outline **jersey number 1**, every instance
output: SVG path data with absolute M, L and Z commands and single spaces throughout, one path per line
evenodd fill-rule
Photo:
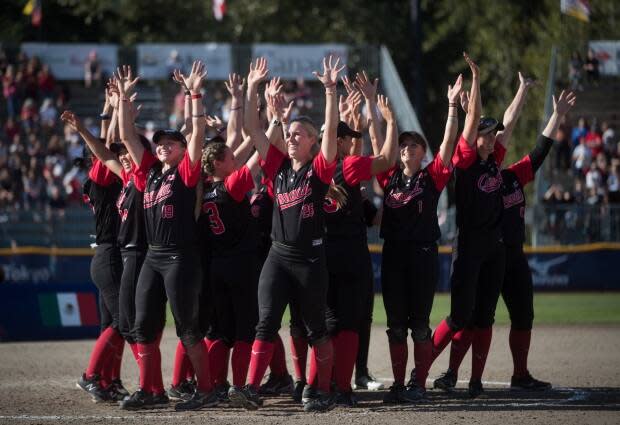
M 217 206 L 214 202 L 208 202 L 203 205 L 203 212 L 209 215 L 209 219 L 210 227 L 213 234 L 219 235 L 225 232 L 225 228 L 224 224 L 220 218 L 219 213 Z

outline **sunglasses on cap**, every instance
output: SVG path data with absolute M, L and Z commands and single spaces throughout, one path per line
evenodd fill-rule
M 172 140 L 181 142 L 183 145 L 187 145 L 187 141 L 181 132 L 177 130 L 168 129 L 166 130 L 159 130 L 154 133 L 153 138 L 153 143 L 158 144 L 162 138 L 167 138 Z

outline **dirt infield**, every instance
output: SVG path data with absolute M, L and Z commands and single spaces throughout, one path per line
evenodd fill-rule
M 620 326 L 567 327 L 541 326 L 534 331 L 530 360 L 531 370 L 535 376 L 552 381 L 555 390 L 542 393 L 529 393 L 512 392 L 507 389 L 512 367 L 507 341 L 508 327 L 496 327 L 485 374 L 486 395 L 476 400 L 467 399 L 465 390 L 470 368 L 469 354 L 465 359 L 457 391 L 451 395 L 429 390 L 429 401 L 409 406 L 386 407 L 381 404 L 382 392 L 359 392 L 360 407 L 355 409 L 338 408 L 326 414 L 305 415 L 300 407 L 287 398 L 267 399 L 265 408 L 253 413 L 225 407 L 189 413 L 176 413 L 173 408 L 136 412 L 121 411 L 117 406 L 93 404 L 85 393 L 75 387 L 75 382 L 85 366 L 93 341 L 0 344 L 0 423 L 35 424 L 121 423 L 138 424 L 192 424 L 196 423 L 239 424 L 321 424 L 348 423 L 352 424 L 397 423 L 433 424 L 446 423 L 487 424 L 537 423 L 580 424 L 585 423 L 620 424 Z M 375 327 L 373 331 L 370 359 L 371 371 L 389 386 L 391 373 L 385 328 Z M 162 345 L 163 364 L 165 381 L 170 377 L 176 339 L 171 329 L 167 328 Z M 124 383 L 132 390 L 137 382 L 137 371 L 130 353 L 126 349 L 123 370 Z M 447 351 L 438 360 L 431 371 L 431 377 L 439 374 L 447 367 Z M 410 355 L 408 372 L 414 361 Z

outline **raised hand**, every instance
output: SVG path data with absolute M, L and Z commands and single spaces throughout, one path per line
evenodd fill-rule
M 386 121 L 393 121 L 394 117 L 391 105 L 388 98 L 382 95 L 377 95 L 377 105 L 381 114 Z
M 356 91 L 356 87 L 355 89 L 354 84 L 346 75 L 344 76 L 342 76 L 341 79 L 345 87 L 346 91 L 348 95 L 350 94 L 354 91 Z
M 463 99 L 462 91 L 462 87 L 463 79 L 462 74 L 459 74 L 454 84 L 454 86 L 450 85 L 448 87 L 447 98 L 448 96 L 449 103 L 458 103 L 459 99 Z
M 194 61 L 192 67 L 190 75 L 186 77 L 180 72 L 180 76 L 188 89 L 194 93 L 199 93 L 201 89 L 203 81 L 206 79 L 207 73 L 206 65 L 200 61 Z
M 520 80 L 520 86 L 526 89 L 528 89 L 538 84 L 538 83 L 535 79 L 529 78 L 524 77 L 521 72 L 518 72 L 519 82 Z
M 105 91 L 104 89 L 105 99 L 105 104 L 112 106 L 111 105 L 111 94 L 112 96 L 111 90 L 114 85 L 115 87 L 114 78 L 109 78 L 105 85 Z
M 106 93 L 109 98 L 109 103 L 112 107 L 117 110 L 120 97 L 120 94 L 118 85 L 120 84 L 117 79 L 111 77 L 109 84 L 107 88 Z
M 267 61 L 265 57 L 261 57 L 256 59 L 256 61 L 250 64 L 250 70 L 247 79 L 249 85 L 255 86 L 259 84 L 266 79 L 269 72 L 267 65 Z
M 312 74 L 320 80 L 326 88 L 335 87 L 337 84 L 338 77 L 338 73 L 342 71 L 345 67 L 345 65 L 338 67 L 341 58 L 337 58 L 334 63 L 332 54 L 330 56 L 323 59 L 323 74 L 319 74 L 316 70 Z
M 117 68 L 117 86 L 121 95 L 130 95 L 139 80 L 139 77 L 133 78 L 132 68 L 128 65 L 124 65 Z
M 344 95 L 340 95 L 339 98 L 339 104 L 338 104 L 340 119 L 346 122 L 349 119 L 350 115 L 350 106 L 346 99 Z
M 80 132 L 84 128 L 82 123 L 81 121 L 72 111 L 66 110 L 61 114 L 60 119 L 65 123 L 69 125 L 73 131 Z
M 189 90 L 185 83 L 185 82 L 183 79 L 181 71 L 179 69 L 175 69 L 173 72 L 173 76 L 172 77 L 173 81 L 180 85 L 184 87 L 185 90 Z
M 460 101 L 462 108 L 466 114 L 468 113 L 469 99 L 469 95 L 467 91 L 462 91 L 460 94 Z
M 235 73 L 231 73 L 233 74 L 229 74 L 229 79 L 225 83 L 226 88 L 230 94 L 234 98 L 243 98 L 243 92 L 245 84 L 245 79 Z
M 137 97 L 137 93 L 135 93 L 129 98 L 130 104 L 130 115 L 132 122 L 135 122 L 140 113 L 140 112 L 142 108 L 142 104 L 137 104 L 135 101 Z
M 207 116 L 209 115 L 205 116 L 206 121 L 206 125 L 212 129 L 217 130 L 219 130 L 223 127 L 223 123 L 221 119 L 217 116 Z
M 369 79 L 365 71 L 362 71 L 362 73 L 357 73 L 356 76 L 355 85 L 363 94 L 364 98 L 369 99 L 374 99 L 376 95 L 379 80 L 377 77 L 372 83 Z
M 268 83 L 266 86 L 264 96 L 265 96 L 265 100 L 267 100 L 269 96 L 275 96 L 281 93 L 283 89 L 283 85 L 280 81 L 280 77 L 273 77 Z
M 554 110 L 558 115 L 563 116 L 575 105 L 576 101 L 576 95 L 571 91 L 567 92 L 563 90 L 557 100 L 554 94 L 553 99 L 553 104 Z
M 465 59 L 469 66 L 473 76 L 478 78 L 479 74 L 479 68 L 466 52 L 462 52 Z

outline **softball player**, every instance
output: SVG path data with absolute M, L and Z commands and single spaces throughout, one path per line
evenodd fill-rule
M 577 97 L 571 92 L 562 92 L 557 100 L 553 97 L 554 105 L 554 112 L 542 133 L 538 138 L 535 148 L 521 160 L 502 170 L 502 191 L 504 214 L 502 225 L 502 233 L 506 249 L 506 262 L 505 275 L 501 293 L 508 309 L 511 320 L 511 328 L 509 336 L 509 344 L 513 360 L 513 374 L 510 388 L 524 390 L 544 390 L 550 388 L 551 384 L 533 378 L 529 372 L 527 364 L 534 315 L 533 304 L 533 287 L 531 273 L 523 248 L 525 237 L 525 225 L 524 221 L 525 203 L 524 186 L 533 180 L 536 172 L 542 164 L 553 144 L 553 139 L 565 115 L 575 103 Z M 466 329 L 455 343 L 453 336 L 450 358 L 450 368 L 437 382 L 437 386 L 444 389 L 450 389 L 454 387 L 460 364 L 471 343 L 472 331 Z
M 121 137 L 137 166 L 134 176 L 137 186 L 144 187 L 144 208 L 147 239 L 149 246 L 139 278 L 136 293 L 136 315 L 134 335 L 138 343 L 138 352 L 140 359 L 140 389 L 120 404 L 122 409 L 139 409 L 165 403 L 168 399 L 162 387 L 157 389 L 157 394 L 150 393 L 144 388 L 152 388 L 152 383 L 161 381 L 161 359 L 158 336 L 161 332 L 165 316 L 166 297 L 170 303 L 178 335 L 185 347 L 197 377 L 197 388 L 191 399 L 177 404 L 176 410 L 186 410 L 217 405 L 218 401 L 213 389 L 208 366 L 208 356 L 199 327 L 199 298 L 201 287 L 201 270 L 194 210 L 196 199 L 195 187 L 200 177 L 200 165 L 201 147 L 205 129 L 204 113 L 200 93 L 202 82 L 206 74 L 204 65 L 198 61 L 193 64 L 191 74 L 183 79 L 191 91 L 194 115 L 192 135 L 188 144 L 179 131 L 160 130 L 154 134 L 153 141 L 157 146 L 156 150 L 157 158 L 143 148 L 137 139 L 130 121 L 126 88 L 129 80 L 127 73 L 120 73 L 118 86 L 121 98 L 119 108 Z
M 314 73 L 326 88 L 326 128 L 320 153 L 313 159 L 311 149 L 318 140 L 318 132 L 308 119 L 298 119 L 291 123 L 287 143 L 289 157 L 269 142 L 258 124 L 258 115 L 255 108 L 257 97 L 257 86 L 267 75 L 266 59 L 260 58 L 251 68 L 248 78 L 248 87 L 245 128 L 265 162 L 263 169 L 274 184 L 274 208 L 272 237 L 273 243 L 259 279 L 259 320 L 250 365 L 249 384 L 243 388 L 231 387 L 229 396 L 233 405 L 254 409 L 261 403 L 258 394 L 259 386 L 273 353 L 274 345 L 273 341 L 278 331 L 284 310 L 291 297 L 298 299 L 302 317 L 318 363 L 318 390 L 316 397 L 304 404 L 305 411 L 324 411 L 334 406 L 329 393 L 329 388 L 333 362 L 333 348 L 325 326 L 325 307 L 327 291 L 327 275 L 325 253 L 323 246 L 324 219 L 322 209 L 324 199 L 335 170 L 336 142 L 336 131 L 338 120 L 336 93 L 337 75 L 345 66 L 338 68 L 339 59 L 332 63 L 332 57 L 324 59 L 324 74 Z M 281 122 L 274 120 L 269 126 L 279 126 Z

